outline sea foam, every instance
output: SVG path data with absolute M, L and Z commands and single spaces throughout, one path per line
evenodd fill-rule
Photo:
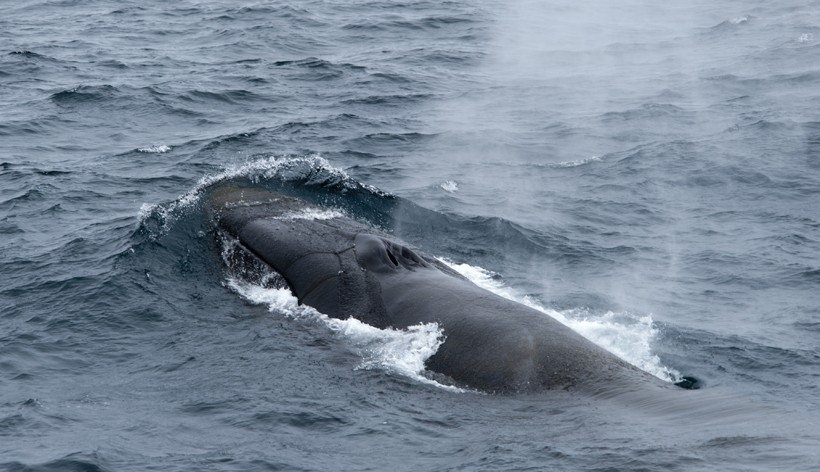
M 464 390 L 437 382 L 426 375 L 425 363 L 447 338 L 437 323 L 422 324 L 403 329 L 379 329 L 352 318 L 342 320 L 329 317 L 308 306 L 299 304 L 297 298 L 286 288 L 267 288 L 231 276 L 225 281 L 228 287 L 250 303 L 267 306 L 270 311 L 293 319 L 319 322 L 334 334 L 341 336 L 362 359 L 356 369 L 377 369 L 449 390 L 458 391 Z M 500 296 L 533 308 L 553 318 L 626 361 L 663 380 L 672 382 L 681 379 L 680 373 L 662 364 L 658 356 L 652 353 L 651 344 L 658 332 L 650 316 L 637 316 L 627 313 L 607 312 L 599 316 L 582 309 L 561 311 L 546 308 L 530 297 L 518 295 L 515 290 L 494 278 L 493 273 L 480 267 L 464 264 L 457 264 L 445 259 L 439 259 L 481 287 Z
M 462 392 L 459 388 L 442 384 L 425 376 L 425 361 L 434 354 L 445 339 L 443 332 L 436 323 L 419 324 L 402 330 L 392 329 L 379 329 L 353 318 L 337 319 L 329 317 L 308 306 L 299 304 L 297 298 L 286 288 L 267 288 L 234 278 L 228 278 L 226 283 L 228 287 L 250 303 L 267 306 L 269 311 L 297 320 L 315 321 L 323 325 L 331 332 L 344 338 L 348 344 L 362 359 L 355 369 L 377 369 L 410 378 L 421 383 L 428 384 L 447 390 Z
M 346 186 L 353 186 L 354 182 L 344 170 L 334 167 L 324 158 L 319 155 L 313 155 L 302 157 L 269 157 L 256 160 L 237 166 L 228 167 L 220 172 L 202 177 L 193 188 L 170 203 L 158 204 L 143 203 L 138 213 L 139 222 L 143 223 L 151 217 L 157 218 L 161 223 L 160 232 L 155 237 L 160 236 L 168 231 L 177 219 L 199 203 L 203 195 L 208 188 L 220 182 L 241 177 L 248 178 L 256 182 L 266 180 L 280 179 L 285 181 L 294 179 L 294 175 L 300 176 L 319 173 L 339 181 Z M 373 187 L 364 185 L 362 187 L 379 194 L 384 194 Z
M 611 311 L 600 315 L 591 313 L 584 309 L 579 309 L 562 311 L 546 308 L 531 297 L 519 295 L 515 290 L 493 277 L 493 273 L 480 267 L 464 264 L 457 264 L 445 259 L 440 260 L 481 287 L 498 295 L 533 308 L 553 318 L 626 361 L 647 372 L 663 380 L 672 382 L 680 380 L 681 374 L 674 369 L 663 365 L 658 356 L 652 353 L 651 344 L 658 333 L 651 316 L 637 316 L 627 312 L 616 313 Z

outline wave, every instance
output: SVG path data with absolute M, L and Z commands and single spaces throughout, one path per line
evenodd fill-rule
M 262 97 L 250 91 L 241 89 L 234 89 L 232 90 L 213 91 L 193 90 L 188 92 L 180 96 L 181 99 L 186 100 L 204 102 L 218 102 L 230 104 L 234 104 L 246 101 L 257 101 L 262 100 Z
M 320 186 L 326 189 L 335 188 L 339 190 L 362 190 L 372 192 L 376 194 L 381 193 L 374 188 L 360 184 L 352 179 L 342 170 L 334 167 L 325 159 L 317 155 L 305 157 L 269 157 L 226 169 L 221 172 L 203 177 L 193 188 L 172 202 L 165 204 L 143 204 L 139 211 L 138 217 L 141 227 L 151 233 L 153 238 L 160 237 L 169 230 L 176 220 L 198 206 L 209 190 L 216 184 L 230 180 L 243 178 L 255 183 L 265 182 L 272 183 L 290 183 L 305 186 Z
M 243 89 L 234 89 L 207 91 L 195 90 L 179 90 L 167 89 L 160 85 L 136 87 L 124 85 L 99 84 L 101 85 L 83 85 L 53 93 L 47 98 L 60 107 L 82 109 L 82 107 L 105 107 L 107 111 L 114 110 L 126 114 L 130 117 L 134 115 L 168 115 L 181 117 L 186 120 L 193 118 L 206 120 L 213 116 L 211 109 L 214 104 L 238 106 L 248 102 L 262 102 L 268 98 Z M 58 116 L 47 116 L 48 122 L 41 118 L 37 121 L 27 122 L 27 126 L 41 123 L 48 124 L 52 122 L 69 123 Z
M 48 194 L 48 190 L 53 190 L 55 187 L 48 185 L 42 185 L 37 188 L 30 188 L 21 193 L 10 197 L 6 199 L 0 200 L 0 208 L 10 212 L 18 205 L 36 201 L 45 201 Z
M 414 103 L 421 102 L 430 98 L 431 94 L 417 93 L 410 94 L 373 95 L 351 99 L 342 100 L 341 103 L 347 105 L 370 105 L 393 106 L 405 106 Z
M 383 146 L 395 151 L 395 146 L 415 146 L 433 139 L 439 134 L 428 134 L 415 132 L 403 133 L 393 133 L 381 132 L 379 133 L 373 133 L 358 137 L 353 138 L 345 141 L 345 144 L 353 148 L 358 148 L 373 149 Z
M 637 108 L 619 112 L 607 112 L 600 117 L 605 121 L 626 121 L 636 119 L 655 119 L 681 115 L 685 110 L 672 104 L 660 103 L 646 103 Z
M 0 220 L 0 235 L 24 234 L 25 232 L 21 227 L 14 223 Z
M 106 461 L 96 453 L 72 453 L 62 458 L 55 460 L 38 464 L 25 464 L 18 462 L 12 462 L 0 463 L 0 467 L 2 467 L 6 470 L 15 471 L 39 472 L 60 471 L 85 472 L 105 472 L 111 469 L 105 466 Z
M 117 87 L 107 84 L 95 86 L 80 86 L 55 93 L 50 96 L 51 100 L 59 104 L 68 104 L 90 102 L 95 102 L 109 99 L 114 97 L 120 91 Z
M 605 156 L 591 156 L 591 157 L 568 161 L 564 161 L 555 163 L 540 163 L 534 162 L 532 163 L 518 164 L 524 167 L 543 168 L 566 169 L 584 166 L 593 163 L 602 161 Z
M 53 59 L 51 58 L 32 51 L 26 50 L 19 50 L 13 51 L 8 53 L 8 55 L 15 56 L 21 56 L 30 59 Z
M 454 193 L 458 191 L 459 189 L 457 182 L 453 180 L 448 180 L 442 183 L 438 186 L 446 192 L 450 193 Z
M 707 31 L 711 32 L 715 32 L 734 31 L 741 27 L 748 25 L 755 17 L 748 15 L 742 15 L 740 16 L 734 17 L 723 21 L 707 29 Z
M 296 60 L 285 60 L 273 62 L 273 66 L 281 68 L 287 68 L 299 73 L 294 77 L 301 80 L 318 81 L 337 79 L 347 74 L 360 74 L 365 72 L 367 68 L 351 63 L 336 63 L 326 60 L 314 57 L 307 57 L 307 58 Z
M 170 146 L 163 144 L 159 145 L 154 145 L 142 148 L 138 148 L 137 151 L 143 153 L 165 153 L 169 152 L 172 148 Z
M 373 32 L 382 31 L 411 30 L 421 31 L 426 30 L 436 30 L 450 25 L 463 24 L 473 24 L 474 20 L 465 16 L 428 16 L 415 19 L 365 19 L 343 25 L 342 28 L 348 30 L 360 30 Z

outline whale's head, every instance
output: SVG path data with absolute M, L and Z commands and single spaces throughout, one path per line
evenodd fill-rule
M 460 277 L 442 263 L 413 249 L 405 244 L 341 214 L 311 205 L 307 202 L 263 189 L 226 187 L 213 191 L 207 205 L 214 221 L 222 234 L 234 239 L 242 249 L 281 275 L 300 302 L 312 306 L 321 312 L 334 317 L 353 316 L 372 325 L 381 327 L 389 325 L 384 307 L 384 297 L 396 297 L 390 291 L 399 284 L 421 273 Z

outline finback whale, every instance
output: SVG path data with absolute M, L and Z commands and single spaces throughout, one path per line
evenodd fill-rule
M 642 388 L 665 389 L 674 387 L 628 363 L 542 312 L 499 296 L 479 287 L 440 261 L 398 239 L 362 223 L 340 215 L 324 218 L 305 218 L 298 215 L 320 209 L 304 201 L 259 188 L 221 187 L 212 191 L 207 203 L 208 210 L 218 230 L 235 239 L 242 249 L 280 275 L 299 301 L 331 317 L 344 319 L 352 317 L 376 327 L 401 329 L 422 323 L 437 323 L 446 339 L 426 364 L 427 369 L 450 378 L 458 385 L 493 393 L 518 393 L 560 389 L 586 391 L 599 394 Z

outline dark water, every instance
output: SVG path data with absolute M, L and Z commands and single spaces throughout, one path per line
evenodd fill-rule
M 3 2 L 0 20 L 0 469 L 13 470 L 812 470 L 820 463 L 820 351 L 820 8 L 810 1 L 540 2 L 470 1 L 134 2 L 70 1 Z M 384 332 L 303 313 L 281 293 L 232 283 L 199 203 L 209 184 L 232 179 L 298 195 L 385 228 L 520 300 L 539 305 L 596 341 L 660 376 L 695 375 L 704 387 L 655 404 L 609 401 L 556 392 L 532 397 L 486 395 L 441 388 L 417 374 L 436 332 Z

